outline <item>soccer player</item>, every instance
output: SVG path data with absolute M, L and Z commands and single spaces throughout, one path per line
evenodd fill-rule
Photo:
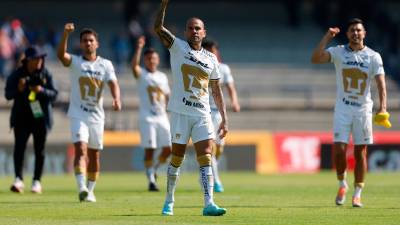
M 352 203 L 353 207 L 362 207 L 361 198 L 361 193 L 364 186 L 365 175 L 367 170 L 367 164 L 366 157 L 368 145 L 373 143 L 372 126 L 372 116 L 373 102 L 371 98 L 370 88 L 371 82 L 375 79 L 378 90 L 380 103 L 377 114 L 382 114 L 386 113 L 386 90 L 384 70 L 380 54 L 367 47 L 364 42 L 366 31 L 362 20 L 356 18 L 349 21 L 346 34 L 348 41 L 348 45 L 340 45 L 326 49 L 326 45 L 341 31 L 337 27 L 329 28 L 316 48 L 313 52 L 311 62 L 317 64 L 330 62 L 334 63 L 336 71 L 337 91 L 337 95 L 334 113 L 334 122 L 333 126 L 334 140 L 333 148 L 334 152 L 334 161 L 339 182 L 339 189 L 335 201 L 337 205 L 343 205 L 345 201 L 345 196 L 348 189 L 348 185 L 346 181 L 346 151 L 350 134 L 352 135 L 354 144 L 354 152 L 356 163 L 354 172 L 355 176 L 354 186 L 355 190 L 352 199 Z
M 213 197 L 213 177 L 211 165 L 212 161 L 212 143 L 215 136 L 211 120 L 210 112 L 208 86 L 210 82 L 213 96 L 221 115 L 222 119 L 218 130 L 218 134 L 222 139 L 228 131 L 227 124 L 227 118 L 224 100 L 219 83 L 220 73 L 218 67 L 218 61 L 215 55 L 208 51 L 202 48 L 201 44 L 206 35 L 206 32 L 203 21 L 198 18 L 191 18 L 187 20 L 185 32 L 185 41 L 174 36 L 169 30 L 164 27 L 164 19 L 168 0 L 162 0 L 160 9 L 155 22 L 155 30 L 161 41 L 164 46 L 169 49 L 171 59 L 172 79 L 173 83 L 171 96 L 168 105 L 168 109 L 171 113 L 170 117 L 172 141 L 172 155 L 167 174 L 167 193 L 166 198 L 162 212 L 163 215 L 173 215 L 174 198 L 174 194 L 181 164 L 184 158 L 187 142 L 191 137 L 195 148 L 200 169 L 200 181 L 204 195 L 204 203 L 203 216 L 219 216 L 226 213 L 226 209 L 218 207 L 214 202 Z
M 221 77 L 219 83 L 224 86 L 225 86 L 228 91 L 229 96 L 231 101 L 232 110 L 235 112 L 240 112 L 240 105 L 238 101 L 236 89 L 234 84 L 234 80 L 230 69 L 228 65 L 221 62 L 221 59 L 217 43 L 211 40 L 206 40 L 202 42 L 202 46 L 207 50 L 211 52 L 216 55 L 220 62 L 219 66 Z M 224 148 L 224 140 L 216 136 L 215 140 L 215 144 L 213 145 L 213 149 L 212 166 L 214 178 L 214 192 L 223 192 L 224 190 L 222 183 L 219 177 L 218 168 L 218 161 L 223 152 Z M 214 100 L 210 94 L 210 104 L 212 121 L 214 126 L 214 131 L 216 132 L 222 119 Z
M 75 29 L 73 22 L 65 24 L 62 38 L 58 48 L 57 55 L 62 64 L 70 69 L 71 88 L 68 115 L 70 119 L 71 136 L 75 149 L 75 156 L 74 161 L 75 175 L 79 191 L 79 201 L 96 202 L 94 191 L 96 181 L 99 175 L 100 165 L 100 152 L 103 148 L 104 118 L 103 100 L 102 95 L 104 83 L 108 84 L 113 99 L 112 106 L 115 111 L 121 111 L 120 91 L 119 87 L 112 63 L 108 60 L 97 55 L 97 50 L 99 46 L 98 35 L 93 29 L 85 28 L 80 32 L 80 47 L 82 54 L 81 56 L 71 54 L 67 52 L 67 43 L 69 36 Z M 86 184 L 86 173 L 88 182 Z
M 170 126 L 166 110 L 166 103 L 168 99 L 170 91 L 168 84 L 168 80 L 166 75 L 158 70 L 158 66 L 160 61 L 159 55 L 155 50 L 151 48 L 144 51 L 144 62 L 145 68 L 140 68 L 140 60 L 143 48 L 145 44 L 145 37 L 143 36 L 138 38 L 134 55 L 132 59 L 132 68 L 133 74 L 138 83 L 140 104 L 139 117 L 139 125 L 141 137 L 141 144 L 145 151 L 144 163 L 149 184 L 148 191 L 159 191 L 158 186 L 157 188 L 155 175 L 157 169 L 160 164 L 165 163 L 171 152 L 171 141 Z M 153 159 L 154 151 L 161 146 L 161 152 L 158 158 L 158 163 L 153 167 Z

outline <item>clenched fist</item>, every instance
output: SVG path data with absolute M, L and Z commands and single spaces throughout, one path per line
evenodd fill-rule
M 339 32 L 340 34 L 340 29 L 337 27 L 333 27 L 335 28 L 329 28 L 326 34 L 328 36 L 331 38 L 334 38 Z
M 64 27 L 64 32 L 68 33 L 68 34 L 73 32 L 75 29 L 74 23 L 66 23 Z

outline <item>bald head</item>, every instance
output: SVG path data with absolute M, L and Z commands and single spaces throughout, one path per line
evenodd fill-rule
M 202 20 L 198 18 L 194 17 L 188 19 L 186 24 L 185 35 L 186 39 L 190 44 L 190 45 L 196 49 L 201 48 L 201 45 L 202 41 L 206 36 L 206 32 L 204 24 Z
M 191 17 L 193 18 L 189 18 L 186 22 L 186 30 L 190 24 L 195 23 L 201 24 L 201 26 L 204 30 L 205 28 L 204 23 L 201 19 L 196 17 Z

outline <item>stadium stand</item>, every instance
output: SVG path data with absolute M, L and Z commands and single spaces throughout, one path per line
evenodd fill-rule
M 231 65 L 236 82 L 239 98 L 244 111 L 238 114 L 230 113 L 230 128 L 234 130 L 244 129 L 273 130 L 330 130 L 335 91 L 335 81 L 333 65 L 314 67 L 309 61 L 311 51 L 322 35 L 324 31 L 313 22 L 313 4 L 307 1 L 302 2 L 300 10 L 298 24 L 291 24 L 286 6 L 280 1 L 228 1 L 206 1 L 199 3 L 188 1 L 171 1 L 167 18 L 167 23 L 176 30 L 176 34 L 181 34 L 187 17 L 197 16 L 205 20 L 209 36 L 219 41 L 224 63 Z M 124 21 L 124 1 L 96 1 L 96 7 L 93 11 L 94 1 L 79 2 L 61 1 L 40 1 L 24 2 L 26 10 L 21 10 L 19 6 L 22 1 L 3 1 L 0 10 L 1 15 L 11 15 L 20 19 L 30 29 L 38 24 L 55 28 L 59 33 L 66 21 L 76 21 L 78 29 L 88 25 L 98 30 L 103 47 L 100 54 L 111 58 L 110 43 L 114 35 L 127 27 Z M 118 74 L 121 83 L 124 112 L 107 116 L 106 127 L 112 130 L 136 130 L 138 101 L 135 82 L 130 73 L 126 71 L 122 74 Z M 49 140 L 69 141 L 68 121 L 64 113 L 68 102 L 69 80 L 67 72 L 58 62 L 47 62 L 61 90 L 55 115 L 56 123 Z M 8 130 L 8 117 L 11 104 L 0 98 L 0 132 L 8 135 L 0 136 L 0 141 L 8 141 L 12 138 Z M 393 115 L 397 115 L 400 109 L 399 91 L 395 82 L 388 78 L 388 105 Z M 143 23 L 151 21 L 151 17 L 159 1 L 142 1 L 140 5 L 139 21 Z M 379 31 L 374 24 L 371 28 L 371 46 L 379 49 L 384 48 L 385 42 L 377 42 L 377 37 L 372 34 Z M 396 17 L 400 4 L 393 1 L 383 1 L 392 17 Z M 399 129 L 398 116 L 394 116 L 393 129 Z M 0 81 L 0 95 L 4 96 L 4 81 Z M 207 10 L 199 10 L 194 14 L 190 9 L 194 7 Z M 111 99 L 105 98 L 105 107 L 109 107 Z M 154 47 L 161 49 L 159 42 L 154 39 Z M 382 54 L 384 59 L 389 59 L 389 55 Z

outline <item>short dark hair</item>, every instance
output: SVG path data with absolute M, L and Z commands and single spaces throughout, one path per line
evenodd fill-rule
M 205 39 L 207 40 L 203 40 L 202 43 L 202 47 L 208 49 L 212 49 L 210 48 L 214 47 L 218 48 L 218 43 L 216 41 L 209 39 Z
M 365 27 L 363 22 L 364 21 L 358 18 L 353 18 L 349 20 L 347 24 L 347 29 L 351 26 L 355 24 L 360 24 L 364 26 L 362 27 Z
M 145 50 L 143 54 L 145 55 L 149 54 L 153 54 L 154 53 L 158 54 L 158 52 L 153 48 L 149 48 Z
M 80 40 L 82 40 L 82 37 L 87 34 L 92 34 L 96 39 L 98 42 L 98 34 L 94 29 L 90 28 L 83 28 L 80 33 Z

